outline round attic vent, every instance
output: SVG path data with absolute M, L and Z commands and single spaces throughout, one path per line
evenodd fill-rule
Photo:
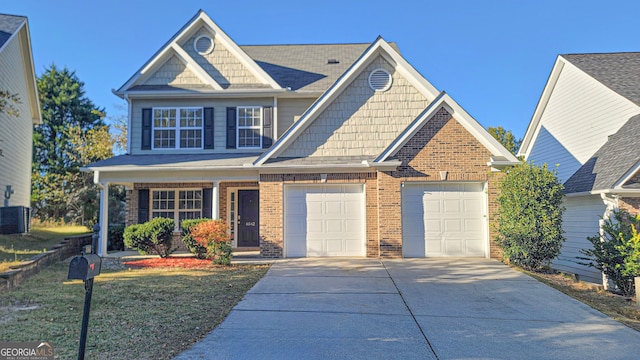
M 195 39 L 193 44 L 195 49 L 199 54 L 204 55 L 211 53 L 213 51 L 214 45 L 213 39 L 210 36 L 206 35 L 202 35 L 200 36 L 199 36 Z
M 379 68 L 380 69 L 373 70 L 370 74 L 368 79 L 369 85 L 374 91 L 384 91 L 388 90 L 391 86 L 392 82 L 392 77 L 390 73 L 385 69 Z

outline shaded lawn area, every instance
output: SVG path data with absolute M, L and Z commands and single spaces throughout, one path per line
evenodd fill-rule
M 57 226 L 33 225 L 29 233 L 25 235 L 17 234 L 8 235 L 0 234 L 0 272 L 4 271 L 23 260 L 27 260 L 36 255 L 45 252 L 61 242 L 65 238 L 70 236 L 90 233 L 89 229 L 83 226 Z
M 104 270 L 95 280 L 86 349 L 86 359 L 170 359 L 189 347 L 216 327 L 244 295 L 268 271 L 269 265 L 235 265 L 228 267 L 216 267 L 212 265 L 202 269 L 157 268 L 127 269 L 118 263 L 115 267 L 106 262 L 104 266 L 113 268 Z M 4 341 L 47 341 L 53 344 L 56 357 L 63 359 L 75 358 L 77 354 L 85 292 L 83 282 L 78 280 L 67 280 L 68 261 L 55 264 L 42 271 L 14 290 L 0 294 L 0 339 Z

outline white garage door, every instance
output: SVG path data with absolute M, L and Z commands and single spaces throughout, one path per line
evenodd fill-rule
M 462 256 L 485 257 L 487 252 L 486 207 L 486 196 L 484 192 L 482 183 L 457 183 L 415 184 L 405 183 L 402 192 L 403 256 L 408 257 L 431 257 Z
M 321 186 L 317 185 L 305 186 L 290 185 L 285 187 L 284 224 L 284 241 L 285 253 L 287 257 L 340 256 L 365 256 L 365 203 L 362 185 L 333 185 Z

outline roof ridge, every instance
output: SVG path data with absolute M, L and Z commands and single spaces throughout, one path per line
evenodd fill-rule
M 309 43 L 287 44 L 246 44 L 238 45 L 242 47 L 247 46 L 258 46 L 262 47 L 262 46 L 266 47 L 271 46 L 339 46 L 360 45 L 364 45 L 368 46 L 372 44 L 367 42 L 364 42 L 360 43 Z
M 636 54 L 640 54 L 640 51 L 629 51 L 627 52 L 622 51 L 618 52 L 601 52 L 581 53 L 573 53 L 559 54 L 562 56 L 580 56 L 599 55 L 617 55 Z

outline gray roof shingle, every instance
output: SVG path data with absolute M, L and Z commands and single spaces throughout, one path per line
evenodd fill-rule
M 15 33 L 26 20 L 27 18 L 23 16 L 10 15 L 4 14 L 0 14 L 0 47 L 2 47 L 7 40 Z
M 640 52 L 624 52 L 622 53 L 571 54 L 560 55 L 565 59 L 597 80 L 607 87 L 638 105 L 640 105 Z
M 577 171 L 565 182 L 565 193 L 576 193 L 590 191 L 610 189 L 634 166 L 640 161 L 640 148 L 638 144 L 640 137 L 640 115 L 636 115 L 628 120 L 626 124 L 619 129 L 615 134 L 610 136 L 607 142 Z

